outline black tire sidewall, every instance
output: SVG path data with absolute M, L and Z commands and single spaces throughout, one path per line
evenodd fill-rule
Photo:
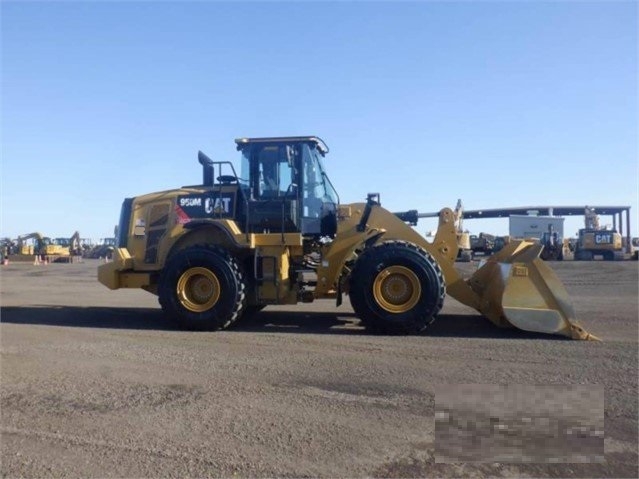
M 351 303 L 356 313 L 366 325 L 377 331 L 392 333 L 418 333 L 428 326 L 442 307 L 444 294 L 441 273 L 430 255 L 423 250 L 401 244 L 399 245 L 384 243 L 378 246 L 366 250 L 358 260 L 351 276 L 350 293 Z M 381 271 L 390 266 L 394 265 L 408 267 L 417 277 L 421 286 L 421 294 L 417 303 L 411 310 L 401 313 L 391 313 L 382 308 L 374 298 L 373 287 L 376 278 Z
M 170 259 L 163 270 L 159 283 L 158 292 L 160 302 L 165 312 L 179 321 L 183 328 L 198 330 L 214 330 L 226 327 L 232 320 L 238 306 L 240 286 L 228 256 L 218 251 L 200 247 L 193 247 L 177 253 Z M 213 272 L 219 281 L 221 290 L 219 299 L 213 307 L 203 312 L 194 312 L 187 309 L 181 304 L 177 294 L 177 282 L 184 272 L 193 267 L 203 267 Z

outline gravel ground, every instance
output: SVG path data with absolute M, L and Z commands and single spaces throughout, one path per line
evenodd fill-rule
M 337 310 L 329 300 L 295 307 L 270 307 L 229 332 L 205 333 L 179 331 L 163 318 L 155 297 L 139 290 L 108 291 L 95 280 L 97 260 L 76 264 L 9 264 L 0 270 L 1 436 L 1 477 L 461 477 L 638 477 L 638 271 L 636 262 L 565 262 L 551 263 L 572 296 L 580 322 L 603 342 L 580 342 L 498 328 L 449 297 L 441 315 L 425 335 L 413 337 L 372 336 L 364 333 L 347 302 Z M 591 463 L 440 463 L 435 461 L 435 396 L 439 388 L 459 384 L 588 386 L 604 388 L 605 460 Z

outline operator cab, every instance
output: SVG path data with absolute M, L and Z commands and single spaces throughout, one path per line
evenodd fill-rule
M 325 143 L 317 137 L 303 137 L 255 138 L 244 138 L 236 139 L 237 148 L 241 153 L 241 173 L 238 179 L 242 192 L 248 200 L 247 222 L 250 232 L 299 232 L 306 236 L 334 236 L 337 229 L 336 209 L 339 202 L 338 196 L 325 172 L 322 159 L 329 150 Z

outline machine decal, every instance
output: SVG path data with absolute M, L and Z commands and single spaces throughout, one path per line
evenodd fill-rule
M 613 242 L 613 235 L 610 233 L 595 233 L 594 238 L 595 244 L 612 244 Z
M 180 224 L 184 224 L 188 223 L 191 219 L 178 204 L 175 207 L 175 211 L 177 218 L 178 223 Z
M 184 207 L 191 207 L 195 206 L 197 207 L 201 206 L 202 202 L 202 199 L 200 198 L 186 197 L 185 199 L 184 197 L 179 199 L 179 206 Z
M 232 196 L 222 196 L 224 197 L 210 198 L 205 198 L 205 212 L 208 214 L 214 213 L 217 214 L 228 215 L 232 213 Z
M 180 210 L 188 218 L 200 218 L 212 216 L 221 217 L 233 216 L 234 208 L 235 193 L 225 192 L 219 193 L 215 192 L 211 193 L 198 195 L 181 196 L 177 198 L 176 211 Z M 179 212 L 178 217 L 180 218 Z

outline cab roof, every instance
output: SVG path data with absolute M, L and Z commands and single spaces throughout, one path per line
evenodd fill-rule
M 316 136 L 291 136 L 289 137 L 272 137 L 250 138 L 239 138 L 235 140 L 238 150 L 244 148 L 246 145 L 256 143 L 313 143 L 322 154 L 323 155 L 329 152 L 329 149 L 325 142 L 320 138 Z

